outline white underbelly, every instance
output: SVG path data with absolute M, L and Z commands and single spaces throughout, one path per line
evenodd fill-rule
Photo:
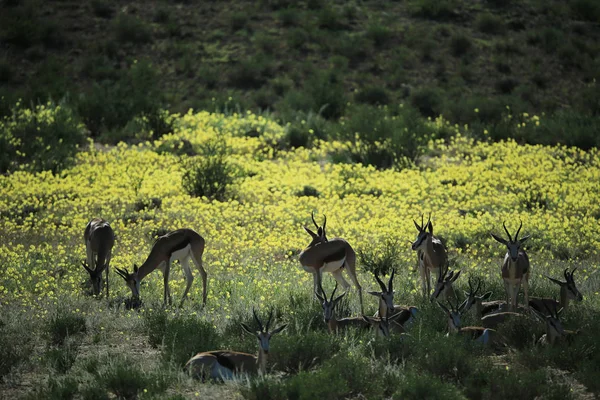
M 186 258 L 189 257 L 191 250 L 191 244 L 188 244 L 187 246 L 183 248 L 172 253 L 170 259 L 170 263 L 171 263 L 176 260 L 181 260 Z

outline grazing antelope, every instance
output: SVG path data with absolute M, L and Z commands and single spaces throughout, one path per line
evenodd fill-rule
M 351 326 L 357 328 L 368 328 L 369 325 L 360 317 L 352 317 L 340 319 L 338 320 L 335 315 L 335 308 L 336 306 L 346 293 L 347 292 L 342 293 L 341 295 L 334 299 L 334 296 L 338 286 L 337 280 L 334 289 L 329 300 L 321 284 L 318 285 L 321 293 L 315 292 L 317 298 L 321 301 L 323 310 L 324 320 L 328 327 L 330 333 L 335 333 L 339 330 Z
M 102 272 L 106 270 L 106 296 L 109 297 L 109 266 L 111 258 L 111 254 L 115 239 L 114 232 L 109 223 L 105 220 L 101 218 L 93 218 L 87 225 L 84 232 L 84 240 L 86 247 L 87 262 L 82 262 L 83 268 L 89 273 L 94 295 L 99 295 L 102 289 Z
M 476 327 L 472 326 L 466 327 L 461 327 L 461 314 L 462 310 L 461 306 L 454 307 L 450 301 L 447 301 L 451 308 L 449 309 L 437 300 L 438 306 L 444 311 L 448 318 L 448 335 L 453 334 L 460 334 L 485 345 L 493 343 L 492 333 L 496 333 L 492 329 L 481 327 Z
M 257 372 L 261 375 L 265 375 L 269 351 L 270 340 L 272 336 L 282 331 L 287 325 L 286 323 L 271 331 L 269 329 L 272 317 L 272 309 L 266 324 L 264 327 L 253 308 L 253 315 L 259 329 L 258 331 L 253 330 L 245 324 L 241 323 L 242 328 L 248 333 L 257 337 L 259 344 L 258 355 L 226 350 L 222 350 L 202 352 L 197 354 L 186 363 L 185 368 L 188 371 L 195 377 L 205 379 L 207 374 L 209 378 L 215 380 L 220 379 L 224 380 L 233 378 L 236 375 L 245 373 L 249 374 L 253 374 Z
M 453 287 L 453 283 L 457 280 L 461 273 L 461 269 L 455 275 L 454 271 L 451 271 L 447 268 L 441 268 L 437 271 L 439 271 L 438 277 L 434 291 L 431 296 L 431 301 L 442 299 L 449 301 L 451 299 L 458 299 Z
M 550 307 L 556 307 L 560 309 L 565 309 L 568 307 L 570 300 L 581 302 L 584 298 L 577 288 L 573 276 L 574 272 L 578 268 L 574 268 L 570 273 L 568 268 L 564 270 L 565 283 L 550 277 L 546 277 L 551 281 L 559 285 L 560 287 L 560 301 L 557 302 L 555 299 L 545 298 L 531 298 L 529 302 L 530 307 L 543 314 Z
M 491 233 L 491 236 L 497 241 L 507 246 L 507 251 L 501 269 L 501 274 L 504 281 L 506 294 L 506 303 L 510 305 L 510 310 L 516 310 L 518 294 L 522 283 L 525 299 L 525 307 L 529 308 L 528 283 L 530 272 L 530 264 L 529 259 L 526 253 L 521 247 L 524 242 L 531 236 L 527 235 L 519 240 L 518 236 L 523 224 L 522 220 L 513 240 L 504 222 L 503 223 L 504 230 L 508 236 L 508 241 Z
M 418 311 L 418 308 L 411 306 L 406 307 L 398 305 L 394 305 L 393 279 L 395 274 L 395 269 L 393 269 L 388 282 L 388 287 L 386 287 L 377 274 L 373 274 L 381 288 L 382 292 L 370 291 L 367 293 L 379 297 L 379 307 L 374 317 L 385 318 L 394 314 L 394 322 L 401 324 L 404 328 L 411 324 L 414 320 Z
M 441 241 L 433 235 L 433 227 L 430 214 L 427 224 L 423 224 L 423 214 L 421 226 L 414 219 L 413 221 L 418 233 L 416 240 L 412 244 L 412 250 L 417 251 L 418 257 L 418 264 L 422 285 L 423 292 L 425 296 L 429 296 L 431 289 L 431 273 L 434 277 L 439 275 L 439 270 L 444 268 L 447 263 L 447 252 L 445 247 Z
M 361 313 L 364 313 L 362 294 L 362 289 L 358 281 L 356 273 L 356 255 L 354 250 L 346 240 L 339 238 L 335 238 L 328 240 L 326 236 L 326 216 L 322 227 L 319 227 L 314 219 L 314 214 L 311 214 L 314 225 L 317 227 L 317 234 L 304 226 L 305 231 L 312 237 L 311 243 L 299 254 L 299 261 L 305 271 L 313 274 L 314 280 L 314 291 L 317 295 L 321 284 L 323 272 L 331 272 L 337 282 L 343 286 L 346 291 L 350 288 L 350 284 L 346 281 L 342 275 L 343 268 L 347 272 L 356 287 L 358 291 L 361 309 Z
M 199 271 L 203 281 L 203 305 L 206 305 L 207 295 L 207 274 L 203 267 L 202 258 L 205 246 L 205 241 L 198 233 L 191 229 L 180 229 L 168 233 L 160 237 L 155 241 L 150 253 L 146 260 L 139 268 L 135 264 L 133 273 L 129 273 L 126 269 L 121 269 L 117 268 L 117 273 L 126 281 L 127 285 L 131 290 L 133 299 L 138 301 L 140 294 L 140 282 L 149 274 L 157 269 L 162 270 L 164 281 L 164 305 L 168 300 L 171 305 L 171 297 L 168 283 L 171 265 L 172 261 L 179 260 L 185 273 L 187 285 L 181 300 L 180 307 L 185 299 L 194 279 L 189 263 L 190 258 L 195 263 Z

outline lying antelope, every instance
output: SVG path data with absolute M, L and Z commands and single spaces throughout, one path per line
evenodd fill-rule
M 318 285 L 321 293 L 317 292 L 315 293 L 318 299 L 321 301 L 323 310 L 324 320 L 328 327 L 330 333 L 335 333 L 342 329 L 349 327 L 362 328 L 368 328 L 368 322 L 366 322 L 360 317 L 352 317 L 340 319 L 338 320 L 335 315 L 335 307 L 344 296 L 346 292 L 343 293 L 334 299 L 334 296 L 338 286 L 337 280 L 334 289 L 329 299 L 321 284 Z
M 481 287 L 482 281 L 481 279 L 477 279 L 477 286 L 473 286 L 472 277 L 468 278 L 469 291 L 464 291 L 466 298 L 460 306 L 464 313 L 474 309 L 475 318 L 480 319 L 485 315 L 493 311 L 497 311 L 499 304 L 498 302 L 491 302 L 491 304 L 485 301 L 491 297 L 492 293 L 491 291 L 485 293 L 479 296 L 479 291 Z
M 531 271 L 529 259 L 526 253 L 521 247 L 524 242 L 530 237 L 529 235 L 519 239 L 518 236 L 522 226 L 522 221 L 517 231 L 513 240 L 504 222 L 502 223 L 509 240 L 508 241 L 491 233 L 491 236 L 497 241 L 507 246 L 507 251 L 501 269 L 501 274 L 504 281 L 506 294 L 506 303 L 510 305 L 510 310 L 516 310 L 518 294 L 521 284 L 523 285 L 525 300 L 524 304 L 527 309 L 529 305 L 528 286 L 529 275 Z
M 318 293 L 321 284 L 323 272 L 330 272 L 339 284 L 346 290 L 350 289 L 350 285 L 341 274 L 343 269 L 347 272 L 357 289 L 359 294 L 361 313 L 364 313 L 362 294 L 362 289 L 358 281 L 356 273 L 356 255 L 354 250 L 346 240 L 339 238 L 328 240 L 326 236 L 326 218 L 325 216 L 323 226 L 319 227 L 314 219 L 314 213 L 312 219 L 314 224 L 317 229 L 317 234 L 304 226 L 305 231 L 311 236 L 312 240 L 310 244 L 299 254 L 299 261 L 305 271 L 313 274 L 314 280 L 314 292 Z
M 87 225 L 84 232 L 84 240 L 86 247 L 87 262 L 82 262 L 83 268 L 89 273 L 92 286 L 93 295 L 99 295 L 102 289 L 102 272 L 106 270 L 106 296 L 109 297 L 109 267 L 113 245 L 115 240 L 114 232 L 109 223 L 105 220 L 101 218 L 93 218 Z
M 398 313 L 392 316 L 376 317 L 362 316 L 363 320 L 367 323 L 374 328 L 377 337 L 389 337 L 391 332 L 405 333 L 406 331 L 404 327 L 398 320 L 401 316 L 401 313 Z
M 207 295 L 207 274 L 203 267 L 202 258 L 205 246 L 205 241 L 198 233 L 191 229 L 180 229 L 168 233 L 159 237 L 155 242 L 147 259 L 139 268 L 135 264 L 133 273 L 129 273 L 126 269 L 121 269 L 117 268 L 117 273 L 126 281 L 127 285 L 132 291 L 132 298 L 137 301 L 140 296 L 140 282 L 149 274 L 157 269 L 162 270 L 164 281 L 164 304 L 172 302 L 168 281 L 170 272 L 171 263 L 178 259 L 185 273 L 187 285 L 182 297 L 180 305 L 182 305 L 194 280 L 189 263 L 190 258 L 196 264 L 203 281 L 203 305 L 206 305 Z
M 462 310 L 461 306 L 454 307 L 450 301 L 447 301 L 451 308 L 449 309 L 438 301 L 437 303 L 440 308 L 444 311 L 448 318 L 448 334 L 460 334 L 485 345 L 492 344 L 495 340 L 495 331 L 489 328 L 469 326 L 470 327 L 461 327 L 461 314 Z
M 555 305 L 549 305 L 544 302 L 545 313 L 538 312 L 538 311 L 532 308 L 533 312 L 540 320 L 545 321 L 546 327 L 546 333 L 540 337 L 537 343 L 541 345 L 555 345 L 565 340 L 571 339 L 580 332 L 578 331 L 569 331 L 564 329 L 559 319 L 560 315 L 564 309 L 557 310 Z
M 577 268 L 574 268 L 570 273 L 568 268 L 564 270 L 565 282 L 549 277 L 546 278 L 560 286 L 560 301 L 557 302 L 555 299 L 545 298 L 531 298 L 529 302 L 530 307 L 543 314 L 550 307 L 555 307 L 561 309 L 566 309 L 568 306 L 571 300 L 579 302 L 583 301 L 583 297 L 576 286 L 573 275 Z
M 379 307 L 374 317 L 385 318 L 394 314 L 394 321 L 405 327 L 413 322 L 418 310 L 416 307 L 410 306 L 406 307 L 398 305 L 394 305 L 393 279 L 395 274 L 395 269 L 393 269 L 389 279 L 387 288 L 376 273 L 374 274 L 375 278 L 380 286 L 382 292 L 370 291 L 367 293 L 379 297 Z
M 458 299 L 453 287 L 453 283 L 457 280 L 461 273 L 460 269 L 456 275 L 454 271 L 449 271 L 449 268 L 440 268 L 439 270 L 438 277 L 434 291 L 431 296 L 431 301 L 442 299 L 448 301 L 451 299 Z
M 425 296 L 429 296 L 431 289 L 431 273 L 435 277 L 439 275 L 439 270 L 445 267 L 447 263 L 447 252 L 445 247 L 441 241 L 433 235 L 433 227 L 430 214 L 427 224 L 423 224 L 423 214 L 422 221 L 420 226 L 414 219 L 413 221 L 418 233 L 416 240 L 412 244 L 412 250 L 417 251 L 418 257 L 418 264 L 422 285 L 423 292 Z
M 222 350 L 202 352 L 197 354 L 186 363 L 185 368 L 193 377 L 205 379 L 207 374 L 210 379 L 216 380 L 219 379 L 230 379 L 237 375 L 245 373 L 249 374 L 253 374 L 257 372 L 262 375 L 266 375 L 266 369 L 269 351 L 270 340 L 272 336 L 282 331 L 287 325 L 286 323 L 271 331 L 269 329 L 272 317 L 272 311 L 270 312 L 268 320 L 264 327 L 253 308 L 253 315 L 259 329 L 257 332 L 253 330 L 245 324 L 241 323 L 242 328 L 248 333 L 257 337 L 259 344 L 258 355 L 226 350 Z

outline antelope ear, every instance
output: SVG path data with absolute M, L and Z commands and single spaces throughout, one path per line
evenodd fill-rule
M 489 234 L 496 240 L 496 241 L 505 245 L 509 244 L 508 243 L 505 239 L 499 237 L 492 233 Z
M 489 300 L 490 296 L 491 297 L 493 293 L 494 292 L 490 291 L 486 293 L 481 296 L 481 299 L 484 300 Z
M 281 332 L 282 330 L 286 328 L 288 324 L 285 324 L 275 329 L 271 332 L 271 335 L 277 334 Z
M 428 229 L 431 235 L 432 233 L 433 235 L 433 226 L 431 220 L 428 225 Z
M 337 304 L 342 298 L 343 297 L 345 296 L 347 292 L 344 292 L 335 299 L 334 302 L 335 303 Z
M 255 335 L 256 333 L 245 324 L 244 323 L 240 323 L 240 324 L 245 331 L 250 334 Z
M 319 237 L 318 235 L 311 230 L 305 226 L 303 226 L 303 227 L 308 234 L 314 239 Z
M 450 280 L 450 282 L 455 282 L 457 280 L 461 273 L 461 270 L 459 270 L 458 273 L 455 274 Z
M 134 273 L 137 273 L 138 272 L 138 268 L 136 264 L 134 264 Z
M 382 292 L 370 291 L 369 291 L 366 293 L 379 297 L 382 295 Z
M 531 237 L 531 235 L 526 235 L 528 236 L 525 236 L 520 239 L 519 238 L 519 242 L 522 244 L 523 243 Z
M 423 230 L 422 229 L 414 219 L 413 221 L 415 226 L 419 232 Z

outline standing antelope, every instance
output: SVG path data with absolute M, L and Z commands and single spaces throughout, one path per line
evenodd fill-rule
M 568 307 L 570 300 L 581 302 L 584 298 L 577 288 L 573 276 L 574 272 L 578 268 L 574 268 L 570 273 L 568 268 L 564 270 L 565 283 L 550 277 L 546 277 L 551 281 L 559 285 L 560 287 L 560 301 L 557 302 L 555 299 L 545 298 L 531 298 L 528 305 L 542 314 L 551 307 L 556 307 L 560 309 L 565 309 Z
M 101 218 L 93 218 L 87 225 L 84 232 L 84 240 L 86 247 L 87 262 L 82 262 L 83 268 L 89 273 L 94 295 L 99 295 L 102 289 L 102 272 L 106 269 L 106 296 L 109 297 L 109 266 L 111 258 L 111 254 L 115 239 L 114 232 L 109 223 L 105 220 Z
M 451 299 L 459 300 L 455 292 L 453 287 L 453 283 L 457 280 L 461 273 L 461 269 L 455 275 L 454 271 L 449 271 L 449 268 L 441 268 L 437 271 L 439 271 L 438 277 L 434 291 L 431 296 L 431 301 L 442 299 L 449 301 Z
M 317 234 L 304 226 L 305 231 L 311 236 L 312 240 L 308 246 L 299 254 L 299 261 L 305 271 L 313 274 L 314 282 L 314 294 L 318 293 L 321 284 L 323 272 L 331 272 L 337 282 L 343 286 L 346 291 L 350 288 L 350 284 L 346 281 L 342 275 L 343 268 L 347 272 L 357 289 L 359 296 L 361 310 L 361 314 L 364 313 L 362 294 L 362 289 L 358 281 L 356 274 L 356 255 L 354 250 L 346 240 L 339 238 L 335 238 L 328 240 L 326 236 L 326 216 L 322 227 L 319 227 L 314 219 L 314 213 L 312 219 L 314 224 L 317 229 Z
M 374 275 L 382 291 L 381 292 L 371 291 L 367 293 L 379 297 L 379 306 L 375 317 L 384 318 L 394 315 L 394 322 L 398 323 L 404 327 L 412 323 L 418 311 L 417 307 L 410 306 L 406 307 L 398 305 L 394 305 L 394 299 L 393 280 L 395 273 L 395 269 L 393 269 L 388 282 L 388 287 L 383 283 L 376 273 Z
M 508 236 L 508 241 L 491 233 L 491 236 L 497 241 L 507 246 L 507 251 L 501 269 L 501 274 L 504 281 L 506 294 L 506 303 L 510 305 L 510 310 L 516 310 L 518 294 L 522 283 L 525 299 L 525 307 L 529 308 L 528 283 L 530 272 L 530 264 L 529 259 L 526 253 L 521 247 L 524 242 L 531 236 L 529 234 L 521 239 L 517 238 L 522 227 L 522 220 L 513 240 L 504 222 L 503 223 L 504 230 Z
M 346 293 L 346 291 L 334 299 L 334 296 L 338 286 L 337 280 L 335 286 L 330 298 L 328 299 L 325 291 L 320 283 L 319 284 L 320 293 L 316 292 L 315 294 L 322 304 L 324 320 L 328 327 L 330 333 L 337 333 L 338 330 L 344 329 L 350 326 L 357 328 L 366 328 L 370 325 L 360 317 L 352 317 L 340 319 L 338 320 L 335 315 L 335 308 L 336 306 Z
M 147 259 L 139 268 L 134 263 L 134 272 L 130 273 L 125 269 L 121 269 L 117 268 L 117 272 L 126 282 L 132 293 L 132 298 L 137 301 L 140 295 L 140 283 L 142 279 L 155 270 L 158 269 L 162 271 L 164 280 L 164 304 L 172 302 L 170 291 L 168 283 L 171 265 L 172 261 L 179 260 L 186 276 L 187 285 L 181 300 L 180 306 L 182 305 L 194 280 L 189 263 L 190 258 L 196 264 L 203 281 L 203 305 L 206 305 L 207 295 L 207 274 L 203 267 L 202 258 L 205 246 L 205 241 L 198 233 L 191 229 L 178 229 L 159 237 L 155 242 Z
M 417 251 L 418 257 L 418 264 L 424 296 L 429 296 L 431 289 L 431 273 L 435 277 L 439 275 L 439 270 L 445 267 L 447 263 L 447 252 L 445 247 L 441 241 L 433 235 L 433 227 L 430 214 L 427 224 L 423 224 L 423 214 L 421 226 L 414 219 L 413 221 L 418 233 L 416 240 L 412 244 L 412 250 Z
M 245 373 L 252 374 L 257 372 L 262 375 L 266 375 L 266 368 L 268 359 L 270 340 L 272 336 L 282 331 L 287 325 L 286 323 L 271 331 L 269 329 L 272 317 L 272 309 L 269 315 L 268 321 L 264 327 L 253 308 L 253 315 L 258 327 L 258 331 L 253 330 L 245 324 L 241 323 L 242 328 L 248 333 L 255 336 L 258 340 L 259 344 L 258 356 L 246 353 L 226 350 L 221 350 L 202 352 L 197 354 L 186 363 L 185 367 L 194 377 L 205 379 L 207 372 L 210 379 L 231 379 L 236 375 Z

